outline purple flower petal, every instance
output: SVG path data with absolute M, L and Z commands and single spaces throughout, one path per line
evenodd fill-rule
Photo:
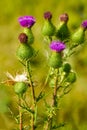
M 21 16 L 23 17 L 19 17 L 18 20 L 21 26 L 24 27 L 28 27 L 29 28 L 33 26 L 36 21 L 34 17 L 32 16 Z
M 84 20 L 81 25 L 84 29 L 87 29 L 87 20 Z
M 64 43 L 60 41 L 52 41 L 50 45 L 50 48 L 55 51 L 59 52 L 63 51 L 66 47 Z

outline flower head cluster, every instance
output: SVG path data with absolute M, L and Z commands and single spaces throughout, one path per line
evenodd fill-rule
M 29 28 L 33 26 L 36 21 L 34 17 L 32 16 L 21 16 L 23 17 L 19 17 L 18 20 L 20 24 L 22 27 L 26 27 Z
M 50 13 L 49 11 L 44 13 L 44 18 L 50 20 L 52 17 L 51 11 Z
M 81 25 L 84 29 L 87 29 L 87 20 L 84 20 Z
M 50 45 L 51 50 L 53 50 L 57 52 L 59 52 L 63 51 L 66 47 L 64 43 L 65 42 L 57 41 L 52 41 Z

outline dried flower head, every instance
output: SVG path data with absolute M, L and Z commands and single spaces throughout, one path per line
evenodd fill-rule
M 18 39 L 19 39 L 21 43 L 27 43 L 28 39 L 28 36 L 24 33 L 20 33 Z
M 49 11 L 44 13 L 44 18 L 50 20 L 52 17 L 51 11 L 50 13 Z
M 18 20 L 20 24 L 22 27 L 26 27 L 29 28 L 33 26 L 36 21 L 34 17 L 32 16 L 21 16 L 23 17 L 19 17 Z
M 59 18 L 61 20 L 59 21 L 67 22 L 69 19 L 69 17 L 67 13 L 63 13 L 65 14 L 61 14 Z
M 84 20 L 81 25 L 84 29 L 87 29 L 87 20 Z
M 15 77 L 8 72 L 7 71 L 6 75 L 8 78 L 14 82 L 24 82 L 28 83 L 27 75 L 24 71 L 22 74 L 17 74 Z
M 50 45 L 50 48 L 55 51 L 59 52 L 63 51 L 66 47 L 64 43 L 60 41 L 52 41 Z

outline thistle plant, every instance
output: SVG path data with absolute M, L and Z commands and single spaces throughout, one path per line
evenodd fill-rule
M 35 84 L 32 77 L 33 77 L 32 72 L 32 65 L 31 63 L 33 58 L 37 57 L 37 52 L 32 44 L 34 43 L 34 36 L 32 30 L 32 28 L 36 21 L 34 17 L 32 16 L 25 16 L 19 17 L 18 21 L 23 28 L 23 32 L 20 33 L 18 37 L 20 43 L 17 49 L 16 54 L 17 58 L 22 65 L 24 66 L 25 72 L 21 74 L 18 74 L 14 79 L 8 72 L 8 77 L 12 79 L 14 82 L 13 86 L 15 94 L 17 95 L 19 103 L 18 102 L 19 115 L 17 119 L 15 115 L 15 119 L 17 120 L 19 126 L 19 130 L 35 130 L 40 128 L 40 124 L 42 130 L 53 130 L 58 129 L 65 126 L 65 123 L 62 122 L 60 123 L 56 121 L 56 117 L 58 112 L 60 108 L 59 104 L 61 99 L 62 98 L 71 91 L 72 87 L 72 84 L 76 82 L 77 76 L 76 78 L 76 73 L 73 69 L 71 65 L 68 61 L 68 60 L 72 54 L 73 55 L 76 51 L 77 46 L 82 46 L 85 41 L 85 32 L 87 28 L 87 20 L 83 21 L 78 29 L 73 34 L 71 33 L 67 24 L 69 18 L 68 14 L 65 13 L 60 15 L 59 20 L 60 18 L 60 23 L 56 28 L 52 22 L 52 15 L 50 11 L 44 13 L 44 24 L 42 28 L 41 32 L 45 39 L 47 40 L 48 44 L 47 44 L 50 51 L 50 53 L 48 50 L 49 56 L 47 60 L 46 58 L 48 69 L 48 71 L 44 81 L 44 83 L 42 83 L 42 88 L 38 94 L 37 96 L 35 90 L 39 88 L 34 86 L 36 85 Z M 27 127 L 24 125 L 23 118 L 23 117 L 26 111 L 29 116 L 28 123 Z M 40 105 L 38 105 L 38 102 L 42 103 L 42 100 L 44 103 L 44 108 L 42 108 L 44 111 L 40 117 L 39 111 L 40 107 Z M 50 102 L 47 99 L 48 94 L 51 93 Z M 50 89 L 47 93 L 46 88 Z M 31 94 L 27 92 L 30 90 Z M 27 95 L 27 100 L 26 98 Z

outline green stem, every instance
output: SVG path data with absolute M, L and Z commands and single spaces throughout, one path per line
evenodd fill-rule
M 29 62 L 28 60 L 26 65 L 29 79 L 30 83 L 31 90 L 33 101 L 33 109 L 35 113 L 36 100 L 35 96 L 35 92 L 32 79 L 30 67 L 30 60 Z M 32 125 L 31 123 L 32 130 L 35 130 L 34 119 L 35 121 L 34 116 L 34 114 L 32 114 Z
M 49 79 L 52 68 L 50 67 L 48 74 L 45 81 L 44 86 L 46 86 Z
M 56 72 L 55 85 L 53 95 L 52 103 L 52 107 L 56 107 L 57 103 L 56 101 L 57 99 L 56 100 L 57 96 L 57 91 L 58 79 L 58 70 L 57 68 Z M 53 115 L 50 119 L 50 130 L 52 129 Z
M 46 86 L 50 77 L 50 74 L 52 70 L 51 66 L 48 73 L 48 74 L 46 78 L 43 86 L 39 94 L 39 95 L 43 92 L 44 92 Z M 48 93 L 47 95 L 49 95 Z
M 52 107 L 56 107 L 57 104 L 56 100 L 57 96 L 57 92 L 58 88 L 57 89 L 58 83 L 58 70 L 57 68 L 56 72 L 55 85 L 53 94 L 52 103 Z M 55 115 L 52 115 L 52 117 L 49 117 L 47 125 L 45 130 L 48 130 L 48 126 L 49 128 L 49 130 L 53 130 L 52 129 L 53 117 Z
M 56 103 L 57 91 L 58 79 L 58 69 L 56 72 L 55 85 L 54 89 L 53 98 L 52 105 L 53 107 L 56 106 Z
M 23 130 L 23 126 L 22 115 L 22 111 L 21 108 L 22 110 L 21 105 L 21 97 L 19 97 L 19 130 Z
M 27 64 L 26 67 L 27 65 L 27 70 L 30 83 L 31 90 L 33 98 L 33 99 L 34 104 L 36 99 L 35 98 L 35 94 L 34 87 L 31 74 L 30 66 L 30 62 L 28 61 L 27 60 Z
M 52 41 L 52 37 L 50 36 L 48 36 L 50 43 Z

